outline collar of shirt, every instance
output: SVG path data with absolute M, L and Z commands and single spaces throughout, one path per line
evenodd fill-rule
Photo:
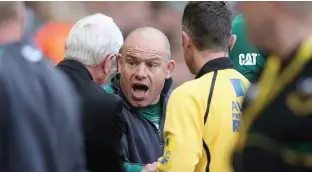
M 90 79 L 93 80 L 93 78 L 91 74 L 85 66 L 79 62 L 78 62 L 74 60 L 67 59 L 62 61 L 58 64 L 61 66 L 65 66 L 72 69 L 80 72 L 86 76 Z
M 195 78 L 195 79 L 199 78 L 207 73 L 214 71 L 225 69 L 233 69 L 234 67 L 233 63 L 232 62 L 228 57 L 221 57 L 207 62 L 200 70 L 197 74 Z

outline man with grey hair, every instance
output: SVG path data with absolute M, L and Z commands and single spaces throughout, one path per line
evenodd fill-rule
M 144 168 L 145 164 L 155 162 L 162 153 L 164 144 L 163 132 L 163 128 L 165 121 L 165 111 L 168 98 L 170 94 L 170 88 L 172 83 L 171 74 L 174 68 L 175 63 L 171 59 L 170 46 L 167 37 L 160 31 L 153 28 L 148 27 L 137 29 L 130 33 L 126 39 L 122 47 L 121 52 L 118 57 L 118 69 L 119 73 L 112 79 L 112 83 L 104 88 L 110 92 L 118 95 L 124 100 L 123 115 L 126 126 L 123 138 L 123 146 L 125 154 L 125 167 L 128 172 L 139 172 Z
M 69 37 L 66 43 L 65 54 L 65 59 L 77 61 L 84 65 L 88 70 L 92 76 L 95 82 L 100 85 L 104 84 L 104 83 L 114 67 L 113 65 L 117 54 L 119 50 L 123 43 L 123 37 L 121 31 L 111 18 L 102 14 L 94 14 L 94 15 L 86 17 L 82 19 L 75 24 L 70 32 Z
M 246 20 L 247 32 L 251 42 L 257 47 L 271 54 L 268 59 L 262 75 L 258 84 L 253 84 L 247 92 L 243 107 L 243 111 L 244 121 L 241 127 L 241 133 L 234 158 L 234 163 L 235 171 L 243 172 L 247 172 L 251 171 L 256 172 L 264 171 L 269 172 L 278 171 L 289 172 L 293 171 L 300 172 L 311 171 L 312 163 L 312 105 L 312 31 L 312 2 L 300 2 L 296 1 L 292 2 L 266 2 L 240 2 L 240 8 L 244 14 Z
M 85 172 L 81 133 L 79 104 L 76 93 L 61 72 L 56 71 L 50 63 L 46 61 L 41 52 L 35 47 L 31 41 L 22 39 L 24 20 L 24 13 L 25 7 L 23 2 L 14 1 L 10 2 L 0 2 L 0 107 L 0 143 L 1 147 L 0 152 L 0 171 L 12 172 Z
M 121 120 L 121 113 L 123 102 L 119 97 L 106 93 L 101 86 L 107 79 L 113 68 L 113 64 L 117 54 L 123 43 L 123 37 L 119 28 L 111 18 L 102 14 L 95 14 L 85 17 L 76 23 L 71 30 L 66 44 L 65 53 L 65 59 L 56 66 L 56 67 L 66 73 L 78 92 L 83 103 L 83 122 L 85 142 L 85 148 L 87 163 L 87 167 L 90 172 L 95 172 L 112 171 L 116 172 L 123 171 L 123 158 L 121 143 L 123 127 Z

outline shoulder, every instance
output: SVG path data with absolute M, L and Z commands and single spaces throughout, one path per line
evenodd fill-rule
M 107 100 L 113 103 L 115 103 L 122 104 L 123 102 L 123 100 L 118 96 L 117 95 L 108 93 L 104 90 L 103 91 L 103 95 L 105 95 L 106 99 Z
M 249 78 L 247 78 L 242 74 L 236 70 L 235 69 L 231 69 L 233 70 L 233 77 L 234 77 L 241 80 L 245 86 L 249 86 L 250 84 L 249 80 L 247 79 Z
M 184 83 L 172 91 L 169 100 L 171 99 L 175 99 L 182 102 L 183 100 L 188 99 L 192 101 L 197 101 L 203 98 L 207 98 L 212 78 L 212 74 L 207 74 L 197 79 L 192 80 Z
M 115 110 L 113 109 L 119 108 L 123 105 L 123 101 L 119 96 L 109 93 L 106 92 L 102 87 L 98 86 L 96 90 L 95 89 L 93 95 L 96 96 L 100 105 L 104 107 L 102 108 L 110 109 Z
M 230 89 L 230 90 L 234 87 L 240 87 L 244 90 L 245 90 L 250 86 L 250 82 L 249 81 L 246 77 L 236 70 L 234 69 L 225 69 L 227 70 L 222 70 L 222 72 L 220 72 L 219 78 L 219 80 L 217 76 L 216 89 L 220 91 L 218 92 L 223 92 L 228 89 Z
M 45 58 L 42 52 L 36 47 L 34 43 L 28 40 L 23 40 L 23 41 L 10 44 L 6 45 L 3 47 L 4 51 L 3 50 L 3 55 L 8 56 L 12 56 L 16 58 L 18 57 L 22 57 L 22 59 L 24 59 L 29 62 L 32 63 L 38 62 L 44 59 L 46 59 Z
M 106 85 L 103 87 L 101 87 L 103 94 L 104 96 L 105 94 L 106 99 L 116 103 L 121 103 L 122 105 L 123 101 L 117 94 L 116 96 L 116 92 L 114 88 L 110 85 Z
M 234 30 L 236 26 L 244 25 L 245 24 L 245 20 L 243 14 L 240 14 L 238 15 L 233 19 L 232 24 Z
M 243 14 L 239 14 L 241 15 L 236 16 L 233 21 L 232 24 L 232 33 L 236 35 L 237 37 L 237 39 L 232 50 L 231 49 L 230 56 L 232 58 L 239 58 L 238 56 L 243 53 L 259 53 L 257 49 L 251 45 L 251 44 L 247 38 L 245 23 L 245 20 Z
M 15 104 L 22 103 L 21 106 L 28 107 L 33 107 L 33 115 L 40 114 L 44 111 L 54 113 L 53 117 L 57 118 L 58 114 L 68 115 L 69 118 L 76 118 L 77 116 L 71 114 L 77 114 L 78 104 L 76 93 L 73 89 L 71 84 L 67 81 L 64 75 L 60 72 L 54 69 L 52 65 L 44 59 L 40 51 L 31 45 L 20 43 L 8 45 L 8 47 L 14 46 L 12 49 L 8 48 L 1 58 L 0 73 L 0 78 L 2 85 L 8 89 L 7 92 L 10 97 L 10 101 Z M 27 46 L 24 50 L 19 47 Z M 44 98 L 48 95 L 49 99 Z M 42 100 L 40 101 L 33 101 L 31 100 Z
M 181 118 L 179 119 L 181 119 L 188 116 L 194 116 L 197 114 L 202 114 L 204 110 L 203 109 L 207 103 L 206 104 L 208 97 L 210 84 L 208 83 L 204 84 L 203 80 L 201 79 L 197 79 L 195 80 L 189 81 L 181 85 L 172 91 L 171 95 L 170 95 L 166 111 L 166 114 L 170 116 L 170 114 L 176 114 L 178 113 Z

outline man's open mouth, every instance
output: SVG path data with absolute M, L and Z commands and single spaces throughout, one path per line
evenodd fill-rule
M 148 86 L 147 86 L 143 84 L 133 84 L 132 88 L 133 90 L 134 95 L 136 98 L 140 98 L 144 97 L 144 96 L 148 90 Z

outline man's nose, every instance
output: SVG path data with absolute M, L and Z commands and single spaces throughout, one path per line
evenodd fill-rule
M 141 80 L 146 78 L 147 76 L 146 66 L 144 64 L 140 64 L 142 65 L 139 65 L 135 74 L 136 79 Z

